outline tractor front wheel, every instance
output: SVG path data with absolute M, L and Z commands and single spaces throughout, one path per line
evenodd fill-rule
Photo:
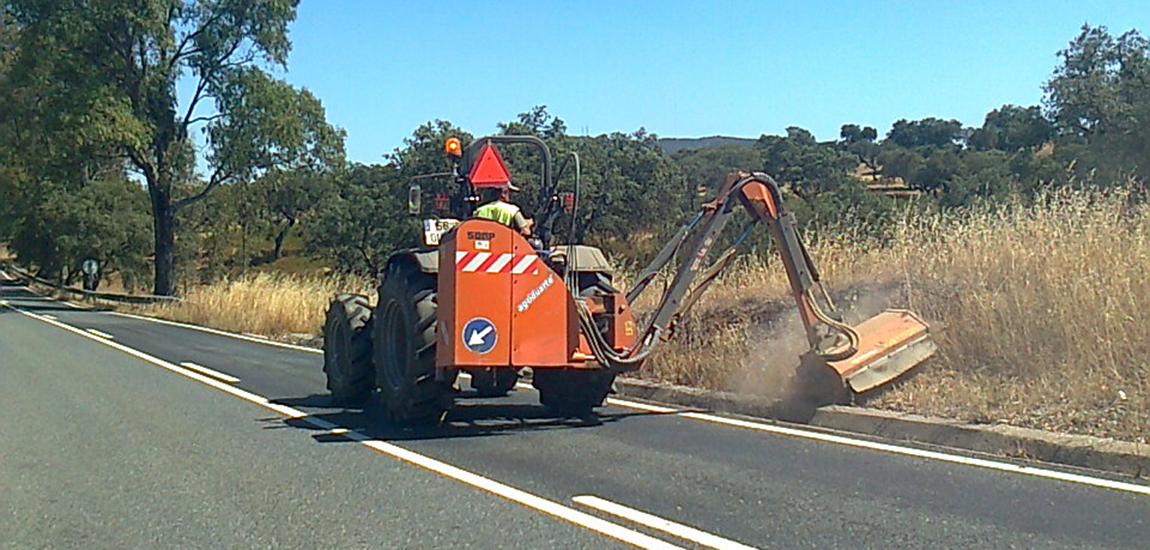
M 372 365 L 371 312 L 367 297 L 354 294 L 339 294 L 332 300 L 327 311 L 324 329 L 324 369 L 328 387 L 336 403 L 347 405 L 359 405 L 374 389 L 374 374 Z

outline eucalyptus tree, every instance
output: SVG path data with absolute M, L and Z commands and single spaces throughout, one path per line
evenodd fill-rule
M 295 17 L 298 0 L 90 0 L 76 3 L 51 0 L 8 0 L 4 8 L 20 28 L 18 63 L 28 68 L 20 85 L 44 89 L 56 104 L 42 106 L 58 111 L 77 139 L 92 143 L 120 160 L 146 183 L 152 216 L 155 262 L 154 293 L 168 295 L 176 290 L 175 216 L 180 210 L 202 199 L 219 186 L 255 179 L 277 168 L 342 164 L 342 132 L 327 124 L 321 102 L 306 90 L 296 89 L 269 71 L 285 67 L 291 46 L 287 27 Z M 182 101 L 177 91 L 184 82 L 191 86 Z M 197 130 L 205 136 L 201 147 L 192 139 Z M 198 174 L 196 166 L 206 166 L 207 174 Z

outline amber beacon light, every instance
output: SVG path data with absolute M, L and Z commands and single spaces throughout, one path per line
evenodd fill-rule
M 446 153 L 449 155 L 458 157 L 462 155 L 462 151 L 460 139 L 455 137 L 453 137 L 446 140 L 444 148 Z

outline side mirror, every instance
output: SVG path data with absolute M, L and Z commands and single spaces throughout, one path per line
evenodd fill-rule
M 421 211 L 421 187 L 418 183 L 410 185 L 409 189 L 408 198 L 408 213 L 414 216 L 418 216 Z

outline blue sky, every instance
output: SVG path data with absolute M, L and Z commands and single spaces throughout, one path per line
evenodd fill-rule
M 566 122 L 572 134 L 632 131 L 642 127 L 664 137 L 693 137 L 718 134 L 750 137 L 783 133 L 791 124 L 807 128 L 821 140 L 835 139 L 843 122 L 872 125 L 883 135 L 895 119 L 935 116 L 980 126 L 985 113 L 1006 103 L 1029 105 L 1041 102 L 1043 85 L 1057 64 L 1056 52 L 1076 36 L 1082 24 L 1105 25 L 1116 35 L 1133 28 L 1150 34 L 1150 8 L 1143 2 L 937 2 L 917 1 L 831 2 L 690 2 L 566 1 L 411 2 L 303 0 L 292 28 L 293 49 L 285 77 L 295 85 L 307 87 L 324 102 L 330 122 L 346 129 L 349 160 L 378 163 L 420 124 L 433 119 L 447 119 L 476 134 L 494 133 L 496 124 L 541 103 Z

